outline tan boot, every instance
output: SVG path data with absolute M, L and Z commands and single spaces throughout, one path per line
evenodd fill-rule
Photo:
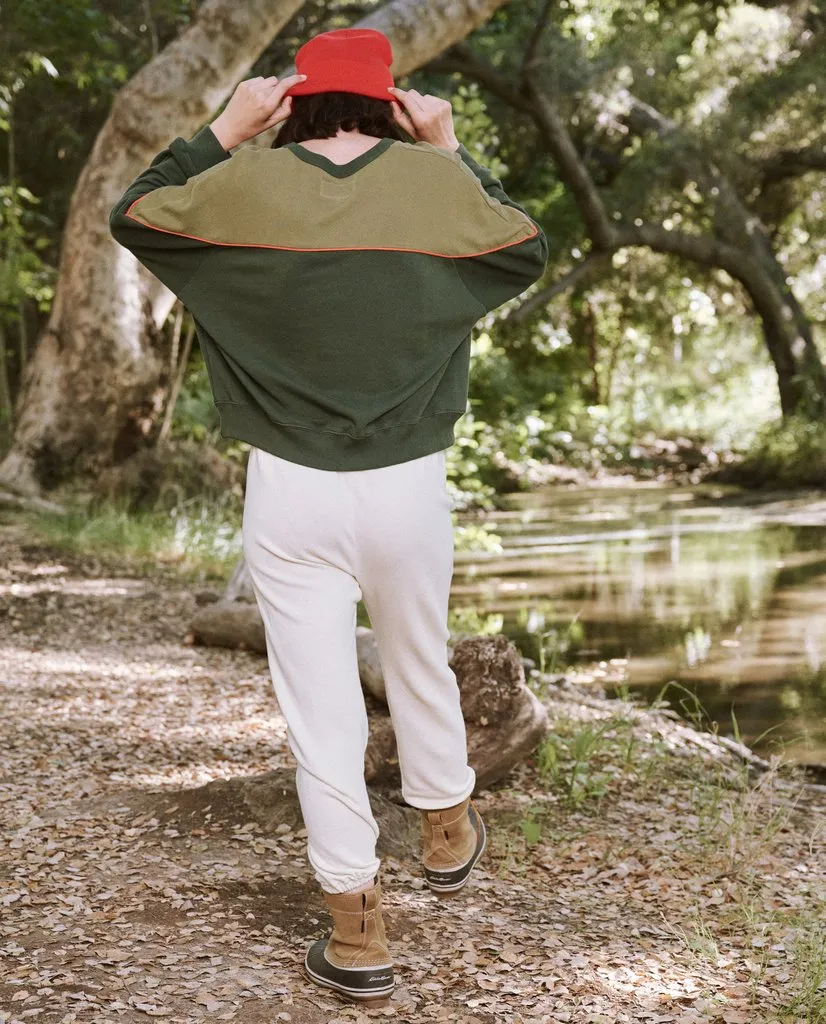
M 442 894 L 453 894 L 465 885 L 472 869 L 486 847 L 486 828 L 471 799 L 467 798 L 459 804 L 440 810 L 421 810 L 423 845 L 423 865 L 425 878 L 432 891 Z
M 305 968 L 311 980 L 322 986 L 332 988 L 350 1000 L 386 1005 L 395 987 L 392 959 L 389 952 L 381 908 L 381 884 L 377 875 L 371 888 L 358 893 L 328 893 L 322 889 L 322 895 L 332 917 L 334 925 L 330 938 L 318 940 L 308 948 L 305 958 Z

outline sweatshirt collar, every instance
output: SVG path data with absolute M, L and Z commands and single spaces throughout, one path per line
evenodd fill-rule
M 305 162 L 320 168 L 339 178 L 347 177 L 359 170 L 376 159 L 390 147 L 395 140 L 389 137 L 383 137 L 368 150 L 346 163 L 338 164 L 321 154 L 314 152 L 295 142 L 286 144 L 285 148 L 289 149 L 294 155 Z

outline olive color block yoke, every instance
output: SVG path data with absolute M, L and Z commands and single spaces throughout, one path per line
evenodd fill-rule
M 193 315 L 224 437 L 240 439 L 287 460 L 325 470 L 362 470 L 403 462 L 451 446 L 456 421 L 467 409 L 471 330 L 480 317 L 523 291 L 543 274 L 548 256 L 547 240 L 538 223 L 506 195 L 499 180 L 462 146 L 455 152 L 428 144 L 383 138 L 369 150 L 341 166 L 295 142 L 275 149 L 246 145 L 230 156 L 207 126 L 189 141 L 177 137 L 128 188 L 109 214 L 111 235 L 179 297 Z

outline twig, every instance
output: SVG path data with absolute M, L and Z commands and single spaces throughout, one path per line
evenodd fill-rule
M 0 507 L 16 508 L 31 511 L 52 513 L 64 515 L 69 512 L 63 505 L 33 496 L 18 495 L 8 491 L 0 490 Z
M 181 389 L 190 354 L 195 331 L 194 322 L 190 322 L 188 326 L 169 397 L 161 426 L 156 439 L 156 446 L 161 447 L 165 444 L 170 432 L 178 397 Z
M 568 272 L 545 288 L 531 296 L 506 315 L 503 320 L 516 323 L 520 323 L 536 310 L 545 306 L 555 297 L 579 285 L 589 284 L 596 280 L 611 267 L 611 252 L 599 252 L 591 255 L 577 265 Z
M 524 83 L 538 52 L 539 46 L 547 26 L 554 0 L 545 0 L 538 18 L 529 38 L 523 57 L 520 75 L 520 81 Z

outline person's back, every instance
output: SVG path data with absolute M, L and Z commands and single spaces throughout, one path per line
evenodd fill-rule
M 506 196 L 499 181 L 454 139 L 451 119 L 442 129 L 443 146 L 422 139 L 407 143 L 389 115 L 389 102 L 367 97 L 361 124 L 385 134 L 368 134 L 353 117 L 331 137 L 310 137 L 313 131 L 331 132 L 338 102 L 346 106 L 345 93 L 297 96 L 309 109 L 285 121 L 273 147 L 242 146 L 229 158 L 239 134 L 223 120 L 233 105 L 189 143 L 178 139 L 126 193 L 111 215 L 112 233 L 180 296 L 194 317 L 224 435 L 242 440 L 283 458 L 326 470 L 362 470 L 411 459 L 453 444 L 455 423 L 467 408 L 471 329 L 484 313 L 524 290 L 544 270 L 548 245 L 538 224 Z M 383 121 L 370 111 L 370 103 L 385 109 Z M 409 106 L 421 101 L 413 90 L 405 96 Z
M 374 30 L 338 30 L 312 38 L 296 55 L 297 77 L 242 82 L 223 114 L 189 141 L 175 139 L 132 184 L 111 210 L 111 233 L 182 299 L 195 321 L 224 435 L 250 443 L 244 511 L 244 553 L 265 627 L 270 671 L 296 763 L 296 784 L 308 837 L 307 853 L 335 924 L 330 938 L 316 940 L 305 953 L 305 969 L 311 981 L 363 1002 L 389 997 L 396 983 L 382 918 L 377 833 L 363 774 L 368 724 L 358 671 L 355 630 L 357 602 L 363 599 L 373 629 L 396 737 L 402 797 L 421 812 L 424 878 L 433 893 L 461 890 L 485 848 L 486 828 L 470 797 L 475 790 L 456 678 L 447 661 L 447 611 L 453 565 L 453 535 L 445 456 L 467 403 L 471 331 L 480 316 L 523 291 L 543 273 L 549 249 L 541 228 L 455 138 L 449 102 L 392 86 L 390 41 Z M 281 122 L 273 148 L 238 145 Z

